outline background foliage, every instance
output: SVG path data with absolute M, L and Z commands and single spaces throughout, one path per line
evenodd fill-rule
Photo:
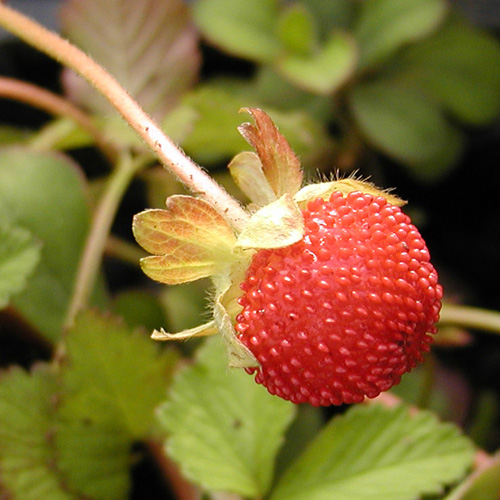
M 2 121 L 0 139 L 0 498 L 118 500 L 129 498 L 219 498 L 322 499 L 326 498 L 398 500 L 424 498 L 497 500 L 499 493 L 500 400 L 498 336 L 485 337 L 483 329 L 499 332 L 498 319 L 488 327 L 457 321 L 446 306 L 434 353 L 387 397 L 396 398 L 397 406 L 365 405 L 325 410 L 294 406 L 270 395 L 243 372 L 229 371 L 218 340 L 164 347 L 148 339 L 154 327 L 175 331 L 198 325 L 206 310 L 206 282 L 158 288 L 137 269 L 141 250 L 131 241 L 131 216 L 145 207 L 163 207 L 166 196 L 183 190 L 111 109 L 81 78 L 19 43 L 5 42 L 1 48 L 0 73 L 15 80 L 0 77 Z M 61 32 L 110 71 L 180 145 L 242 201 L 246 201 L 230 182 L 225 165 L 247 146 L 235 128 L 243 121 L 238 109 L 250 106 L 266 109 L 298 154 L 309 178 L 357 170 L 383 187 L 398 185 L 398 194 L 410 200 L 409 211 L 427 238 L 450 303 L 468 303 L 498 310 L 498 204 L 496 200 L 500 90 L 500 45 L 494 36 L 475 26 L 443 0 L 303 0 L 297 3 L 274 0 L 199 0 L 185 4 L 180 0 L 63 0 L 60 12 Z M 74 321 L 67 320 L 83 255 L 93 251 L 87 239 L 123 165 L 133 165 L 133 172 L 116 191 L 117 208 L 107 212 L 111 228 L 87 307 Z M 83 122 L 59 106 L 40 106 L 40 87 L 53 91 L 89 118 Z M 25 90 L 20 79 L 37 84 Z

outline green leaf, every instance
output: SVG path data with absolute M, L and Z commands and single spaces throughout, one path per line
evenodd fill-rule
M 272 500 L 372 500 L 412 500 L 424 494 L 438 493 L 446 485 L 458 480 L 473 462 L 473 447 L 469 440 L 462 436 L 457 428 L 451 424 L 440 423 L 432 414 L 422 411 L 412 416 L 404 406 L 390 409 L 377 405 L 352 407 L 346 415 L 333 419 L 282 477 L 271 496 Z
M 248 98 L 235 95 L 225 89 L 215 85 L 204 85 L 199 87 L 184 98 L 180 106 L 195 114 L 197 118 L 194 123 L 193 128 L 182 143 L 184 151 L 202 164 L 213 164 L 231 157 L 244 149 L 247 145 L 236 129 L 241 124 L 241 117 L 238 113 L 241 107 L 248 104 Z
M 282 111 L 297 112 L 298 109 L 315 119 L 314 120 L 317 128 L 320 130 L 321 124 L 329 122 L 331 118 L 332 111 L 330 97 L 325 95 L 313 94 L 298 87 L 282 75 L 278 73 L 277 68 L 267 66 L 263 66 L 259 68 L 253 83 L 253 91 L 255 92 L 256 98 L 261 104 L 262 109 L 266 109 L 270 108 Z
M 56 387 L 54 378 L 46 367 L 40 367 L 31 374 L 15 368 L 0 377 L 0 497 L 15 500 L 38 500 L 42 499 L 59 500 L 75 500 L 76 497 L 64 490 L 62 480 L 55 471 L 53 449 L 50 439 L 54 416 L 52 402 Z
M 205 314 L 207 309 L 206 295 L 206 291 L 210 284 L 209 280 L 199 280 L 199 281 L 182 284 L 172 287 L 163 287 L 160 298 L 167 318 L 167 326 L 169 331 L 176 332 L 199 326 L 200 318 L 206 318 Z
M 302 4 L 312 13 L 319 29 L 319 33 L 324 41 L 334 30 L 350 30 L 358 7 L 352 0 L 302 0 Z
M 151 331 L 161 325 L 164 325 L 166 320 L 162 305 L 158 297 L 149 290 L 136 289 L 122 291 L 115 295 L 112 308 L 114 312 L 123 318 L 129 327 L 133 328 L 140 327 L 144 327 L 147 331 Z
M 491 36 L 457 17 L 453 17 L 436 35 L 404 51 L 395 63 L 395 71 L 398 76 L 419 85 L 437 99 L 457 118 L 475 125 L 487 123 L 496 117 L 500 111 L 500 44 Z
M 35 268 L 40 258 L 40 247 L 28 231 L 20 227 L 10 226 L 0 221 L 0 310 L 9 303 L 10 296 L 23 290 L 26 285 L 28 278 Z
M 182 0 L 120 0 L 68 0 L 61 10 L 62 29 L 70 40 L 92 56 L 112 74 L 147 111 L 160 118 L 175 105 L 182 93 L 192 86 L 198 75 L 200 64 L 197 34 L 191 25 L 189 9 Z M 109 113 L 110 106 L 79 77 L 72 73 L 66 73 L 66 87 L 71 97 L 100 113 Z
M 54 437 L 58 460 L 58 467 L 69 489 L 94 500 L 121 500 L 128 497 L 130 486 L 131 447 L 135 441 L 151 438 L 155 425 L 154 410 L 163 398 L 177 359 L 172 351 L 162 350 L 142 332 L 132 330 L 112 316 L 101 316 L 92 311 L 78 315 L 74 328 L 68 332 L 65 345 L 65 354 L 61 377 L 61 395 L 58 402 L 58 423 Z
M 38 329 L 50 340 L 56 341 L 60 334 L 82 249 L 89 228 L 90 216 L 83 180 L 75 164 L 66 157 L 54 154 L 17 148 L 0 149 L 0 218 L 30 231 L 32 235 L 42 246 L 41 261 L 30 278 L 30 286 L 13 298 L 13 304 L 25 318 L 29 322 Z
M 461 134 L 446 120 L 441 110 L 430 100 L 419 92 L 412 89 L 396 85 L 388 81 L 380 81 L 373 83 L 360 85 L 354 89 L 350 96 L 350 104 L 355 118 L 363 134 L 369 142 L 388 155 L 411 168 L 411 174 L 423 180 L 432 180 L 444 175 L 457 159 L 461 152 L 462 144 Z
M 277 28 L 279 37 L 285 49 L 286 50 L 300 56 L 306 56 L 311 53 L 317 42 L 315 30 L 314 20 L 309 12 L 303 4 L 293 4 L 285 7 L 280 15 Z
M 120 434 L 124 433 L 131 439 L 145 439 L 152 429 L 154 409 L 164 397 L 164 393 L 176 361 L 176 357 L 172 351 L 160 351 L 157 344 L 153 342 L 143 333 L 131 331 L 123 324 L 110 316 L 102 317 L 94 313 L 85 313 L 78 317 L 75 326 L 68 334 L 66 341 L 66 363 L 63 374 L 63 386 L 65 390 L 65 397 L 62 412 L 63 417 L 71 420 L 76 416 L 83 421 L 95 422 Z
M 431 34 L 443 20 L 447 11 L 447 5 L 445 0 L 371 0 L 362 3 L 355 28 L 355 34 L 361 49 L 359 66 L 363 68 L 379 64 L 387 59 L 404 45 L 421 39 Z
M 243 371 L 228 371 L 226 354 L 221 339 L 217 337 L 209 340 L 199 352 L 196 363 L 182 371 L 176 376 L 168 402 L 161 407 L 159 414 L 160 421 L 171 435 L 167 443 L 167 451 L 174 460 L 178 462 L 185 476 L 208 490 L 233 492 L 248 497 L 263 497 L 270 487 L 276 454 L 283 440 L 283 435 L 294 414 L 293 405 L 269 394 Z
M 24 143 L 28 139 L 29 139 L 32 133 L 29 131 L 12 126 L 3 124 L 0 127 L 0 145 L 8 145 L 20 143 Z
M 69 420 L 63 419 L 59 421 L 55 438 L 55 443 L 57 451 L 57 466 L 63 476 L 65 484 L 72 490 L 93 500 L 122 500 L 129 497 L 130 483 L 131 450 L 132 442 L 130 437 L 122 430 L 112 425 L 105 425 L 85 416 L 80 419 L 74 414 Z
M 500 453 L 496 453 L 490 463 L 479 468 L 445 498 L 445 500 L 498 500 L 500 497 Z
M 311 92 L 319 94 L 332 94 L 353 75 L 357 60 L 357 48 L 354 39 L 346 33 L 336 32 L 330 36 L 323 46 L 309 56 L 302 56 L 294 54 L 286 55 L 279 60 L 277 67 L 281 74 L 299 87 Z
M 228 52 L 237 56 L 261 62 L 272 62 L 279 52 L 280 46 L 276 32 L 276 28 L 279 4 L 277 0 L 254 0 L 250 2 L 246 0 L 197 0 L 193 6 L 193 13 L 194 19 L 202 33 L 211 43 Z
M 263 107 L 256 97 L 253 83 L 238 81 L 204 84 L 184 98 L 181 107 L 189 108 L 197 116 L 192 131 L 182 143 L 183 149 L 200 163 L 206 165 L 212 165 L 227 160 L 249 147 L 237 130 L 242 120 L 239 111 L 242 107 Z M 283 111 L 273 108 L 266 107 L 265 111 L 269 114 L 296 153 L 302 160 L 303 164 L 316 168 L 325 157 L 330 159 L 333 145 L 324 125 L 314 119 L 306 112 L 293 109 Z

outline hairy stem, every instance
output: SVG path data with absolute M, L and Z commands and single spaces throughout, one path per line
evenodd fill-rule
M 7 98 L 19 101 L 45 111 L 50 114 L 69 118 L 78 124 L 92 136 L 100 150 L 103 152 L 110 162 L 114 163 L 118 152 L 107 142 L 104 140 L 100 131 L 94 124 L 90 117 L 77 107 L 65 99 L 47 90 L 35 85 L 12 78 L 0 77 L 0 97 Z
M 440 322 L 443 324 L 448 324 L 486 331 L 493 333 L 500 334 L 500 312 L 467 306 L 450 304 L 443 304 L 440 316 Z
M 0 25 L 29 44 L 77 72 L 99 91 L 120 113 L 135 131 L 139 134 L 161 161 L 171 172 L 193 192 L 205 198 L 221 213 L 236 230 L 241 230 L 249 216 L 234 198 L 233 198 L 205 172 L 181 151 L 154 121 L 120 85 L 116 80 L 91 58 L 66 40 L 20 13 L 0 3 Z
M 83 251 L 77 274 L 73 291 L 64 326 L 67 329 L 71 327 L 77 314 L 87 303 L 95 283 L 104 250 L 117 209 L 125 191 L 136 172 L 144 166 L 144 161 L 150 159 L 144 157 L 132 158 L 127 154 L 122 157 L 110 177 L 105 191 L 95 212 L 94 217 Z

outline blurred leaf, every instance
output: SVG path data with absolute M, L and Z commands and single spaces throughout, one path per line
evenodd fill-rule
M 207 202 L 201 199 L 183 195 L 175 195 L 167 198 L 166 209 L 150 209 L 135 215 L 133 221 L 133 233 L 137 241 L 145 250 L 155 255 L 141 259 L 141 269 L 152 279 L 169 285 L 184 283 L 210 276 L 233 259 L 232 251 L 235 241 L 235 237 L 233 231 L 225 219 Z
M 407 48 L 395 62 L 395 71 L 396 75 L 421 86 L 437 99 L 457 118 L 472 124 L 484 124 L 495 118 L 500 113 L 500 44 L 491 36 L 457 17 L 453 17 L 436 35 L 413 46 Z
M 448 374 L 435 369 L 433 373 L 429 373 L 430 368 L 427 364 L 418 367 L 411 372 L 404 375 L 400 383 L 391 389 L 391 393 L 393 393 L 410 405 L 430 410 L 443 419 L 454 421 L 458 424 L 461 416 L 463 416 L 462 408 L 457 408 L 457 399 L 461 402 L 466 399 L 459 384 L 453 379 L 455 391 L 450 391 L 450 385 L 445 383 L 450 379 L 444 377 Z M 428 379 L 432 377 L 431 381 Z
M 298 456 L 303 453 L 306 448 L 317 435 L 325 424 L 325 417 L 322 408 L 309 405 L 297 405 L 297 415 L 296 417 L 286 432 L 284 445 L 280 449 L 276 463 L 276 476 L 279 480 L 281 476 Z
M 112 308 L 114 312 L 121 316 L 130 328 L 144 327 L 148 332 L 165 324 L 166 320 L 161 303 L 157 296 L 148 291 L 142 290 L 125 290 L 115 295 Z
M 323 46 L 309 56 L 302 56 L 294 54 L 286 55 L 280 59 L 277 67 L 281 74 L 303 89 L 317 94 L 332 94 L 352 76 L 357 62 L 357 48 L 354 39 L 348 34 L 337 32 L 330 36 Z
M 102 316 L 92 311 L 78 315 L 74 328 L 66 335 L 65 352 L 60 383 L 62 391 L 58 404 L 58 423 L 54 438 L 57 451 L 59 469 L 64 476 L 65 482 L 70 489 L 95 500 L 121 500 L 128 497 L 130 486 L 131 447 L 135 441 L 148 439 L 152 435 L 155 425 L 154 410 L 163 398 L 177 360 L 176 354 L 168 350 L 161 351 L 143 332 L 126 327 L 122 322 L 109 315 Z
M 62 419 L 58 424 L 55 442 L 57 449 L 57 466 L 63 476 L 66 487 L 93 500 L 122 500 L 128 497 L 130 486 L 131 447 L 132 443 L 129 436 L 122 430 L 112 425 L 104 425 L 89 418 L 78 419 L 75 414 L 68 420 Z
M 348 31 L 352 28 L 352 24 L 358 7 L 356 3 L 351 0 L 302 0 L 301 3 L 313 14 L 321 36 L 324 41 L 332 32 L 339 29 Z
M 217 83 L 200 86 L 193 92 L 187 95 L 181 105 L 195 111 L 197 118 L 193 130 L 182 144 L 184 150 L 203 165 L 212 165 L 218 162 L 225 161 L 249 147 L 237 130 L 242 121 L 242 116 L 238 111 L 243 107 L 263 107 L 256 98 L 252 84 L 238 81 L 232 85 Z M 313 118 L 303 111 L 282 111 L 266 107 L 265 111 L 269 114 L 296 153 L 301 159 L 303 164 L 318 168 L 325 158 L 331 156 L 333 145 L 324 125 Z
M 64 117 L 54 119 L 49 122 L 38 130 L 37 133 L 32 136 L 30 146 L 34 141 L 37 148 L 41 143 L 45 150 L 59 150 L 61 151 L 90 146 L 95 142 L 90 134 L 77 124 L 74 120 Z M 45 147 L 48 143 L 49 147 Z
M 475 397 L 474 407 L 472 416 L 469 416 L 468 430 L 468 434 L 478 446 L 487 449 L 491 448 L 491 444 L 493 435 L 496 431 L 496 423 L 500 415 L 500 403 L 494 391 L 490 389 L 482 389 Z
M 284 49 L 298 56 L 305 56 L 309 55 L 317 43 L 314 20 L 309 12 L 303 4 L 296 3 L 296 4 L 287 5 L 280 15 L 277 28 L 279 37 L 284 47 Z
M 234 95 L 223 88 L 216 86 L 202 85 L 183 99 L 181 107 L 194 112 L 197 118 L 192 131 L 183 142 L 182 145 L 186 152 L 202 164 L 213 164 L 219 161 L 224 160 L 245 149 L 246 144 L 236 129 L 241 124 L 241 116 L 238 112 L 241 107 L 249 104 L 247 98 Z
M 359 13 L 355 27 L 355 34 L 361 48 L 360 59 L 360 67 L 364 68 L 378 64 L 385 61 L 404 45 L 421 39 L 431 34 L 443 20 L 447 11 L 447 5 L 445 0 L 371 0 L 361 3 Z
M 11 145 L 17 143 L 23 143 L 33 134 L 29 131 L 12 126 L 2 124 L 0 127 L 0 145 Z
M 262 109 L 267 109 L 268 107 L 282 111 L 296 112 L 298 109 L 314 118 L 317 127 L 331 119 L 332 108 L 332 104 L 329 96 L 314 94 L 299 88 L 271 67 L 264 66 L 259 68 L 253 84 L 253 91 L 255 92 L 256 100 L 261 103 Z
M 25 288 L 28 278 L 35 268 L 39 261 L 40 257 L 40 247 L 28 231 L 20 227 L 12 226 L 8 225 L 4 222 L 0 222 L 0 310 L 9 303 L 10 296 L 21 291 Z
M 167 317 L 167 321 L 168 331 L 174 332 L 178 332 L 196 327 L 200 324 L 202 319 L 206 319 L 212 315 L 207 316 L 208 310 L 208 304 L 206 298 L 206 290 L 210 287 L 211 283 L 208 279 L 205 279 L 194 282 L 178 285 L 171 287 L 164 287 L 161 294 L 160 299 Z
M 50 441 L 53 418 L 52 400 L 56 387 L 54 378 L 45 365 L 29 374 L 15 367 L 0 377 L 0 498 L 16 500 L 38 500 L 42 499 L 59 500 L 76 500 L 76 497 L 65 490 L 62 479 L 58 476 L 54 467 L 54 451 Z
M 443 486 L 459 479 L 471 465 L 474 451 L 471 442 L 461 435 L 455 426 L 441 423 L 430 413 L 422 411 L 412 416 L 405 406 L 390 409 L 377 405 L 352 407 L 345 415 L 332 420 L 282 477 L 271 496 L 271 500 L 321 500 L 333 498 L 340 500 L 412 500 L 422 495 L 441 492 Z
M 70 40 L 92 56 L 110 72 L 147 111 L 160 118 L 175 105 L 182 93 L 193 84 L 198 75 L 200 64 L 197 33 L 191 24 L 189 8 L 180 0 L 81 0 L 67 0 L 61 10 L 62 30 Z M 89 106 L 94 112 L 107 113 L 110 108 L 86 83 L 74 74 L 66 74 L 66 87 L 70 96 L 80 103 Z
M 61 410 L 62 417 L 70 421 L 77 418 L 83 422 L 94 422 L 105 429 L 112 429 L 117 433 L 126 435 L 131 439 L 145 439 L 153 427 L 153 411 L 163 397 L 177 359 L 172 351 L 160 351 L 157 344 L 153 342 L 143 333 L 132 331 L 123 324 L 111 316 L 102 317 L 94 313 L 84 313 L 78 317 L 75 326 L 68 334 L 66 341 L 66 355 L 63 376 L 63 384 L 65 395 Z
M 159 414 L 160 421 L 171 435 L 167 443 L 167 451 L 179 464 L 185 476 L 208 490 L 232 492 L 249 497 L 263 497 L 269 488 L 273 475 L 275 457 L 283 439 L 284 432 L 290 423 L 294 413 L 293 405 L 268 393 L 243 371 L 228 370 L 225 348 L 220 337 L 208 340 L 199 351 L 196 363 L 177 374 L 169 399 L 161 408 Z
M 202 33 L 208 40 L 219 48 L 237 56 L 263 62 L 271 62 L 279 54 L 280 44 L 276 32 L 276 27 L 279 10 L 279 5 L 277 0 L 222 0 L 197 0 L 193 6 L 193 14 L 195 21 Z
M 54 341 L 59 338 L 68 302 L 72 292 L 74 278 L 89 225 L 90 215 L 82 178 L 75 164 L 66 157 L 50 153 L 14 148 L 0 149 L 0 217 L 14 225 L 18 225 L 30 231 L 33 236 L 42 246 L 41 261 L 30 278 L 29 287 L 13 298 L 13 304 L 27 320 L 50 340 Z
M 460 485 L 447 496 L 446 495 L 445 500 L 498 500 L 500 497 L 500 452 L 494 456 L 492 460 L 488 465 L 484 466 L 477 470 L 472 474 Z
M 462 138 L 460 133 L 447 121 L 439 108 L 431 101 L 417 91 L 387 82 L 381 81 L 357 86 L 350 96 L 350 104 L 355 118 L 363 134 L 369 142 L 388 155 L 408 166 L 414 176 L 422 180 L 433 180 L 444 175 L 457 159 L 462 149 Z

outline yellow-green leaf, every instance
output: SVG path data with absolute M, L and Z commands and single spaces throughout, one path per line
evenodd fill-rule
M 354 39 L 349 33 L 337 32 L 332 34 L 322 47 L 311 55 L 305 55 L 290 54 L 280 60 L 278 67 L 281 74 L 300 88 L 321 95 L 331 95 L 351 77 L 355 70 L 358 57 L 358 49 Z
M 143 211 L 134 217 L 133 230 L 136 240 L 142 247 L 156 256 L 141 259 L 141 265 L 145 273 L 153 279 L 168 284 L 176 284 L 190 281 L 209 276 L 225 263 L 232 260 L 232 248 L 235 242 L 235 237 L 228 223 L 210 204 L 200 199 L 188 196 L 176 195 L 167 199 L 167 210 L 156 209 Z

